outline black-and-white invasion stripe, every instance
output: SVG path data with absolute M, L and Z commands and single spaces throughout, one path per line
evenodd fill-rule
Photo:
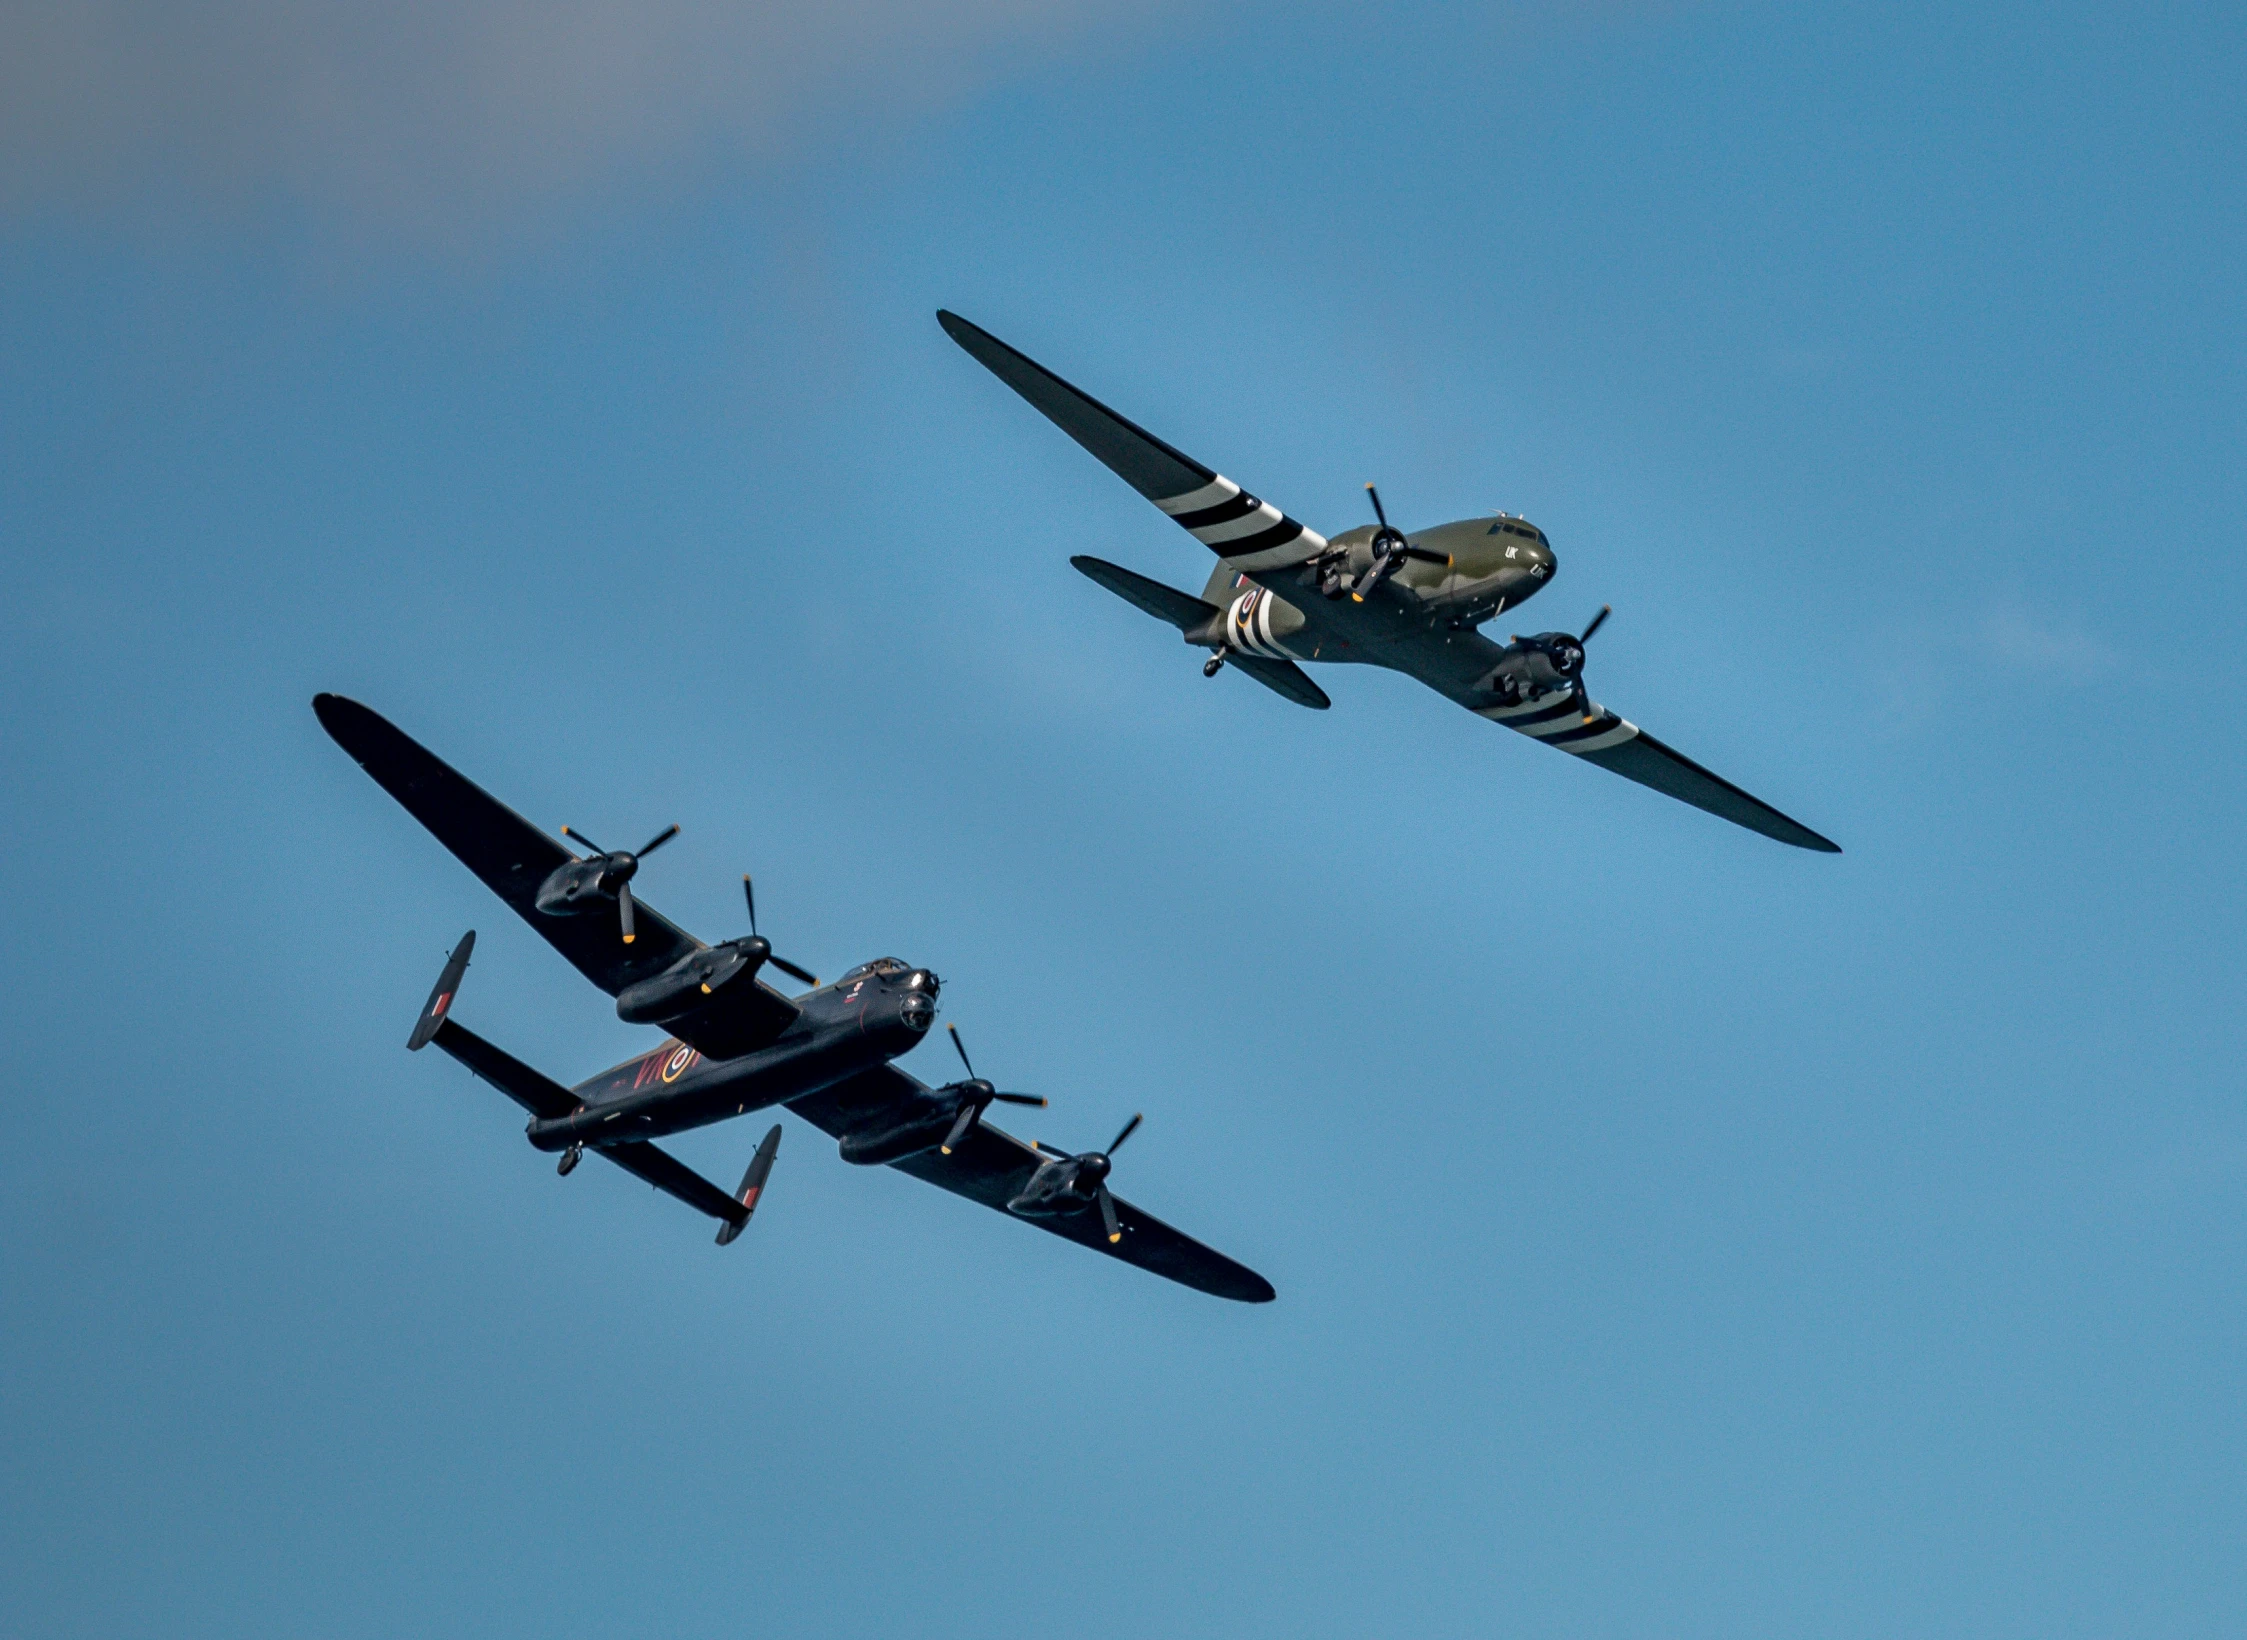
M 1154 503 L 1221 557 L 1247 570 L 1267 570 L 1303 562 L 1327 550 L 1326 539 L 1220 475 L 1196 489 Z
M 1277 600 L 1263 588 L 1252 588 L 1234 598 L 1228 608 L 1226 635 L 1228 647 L 1239 652 L 1275 659 L 1293 659 L 1292 655 L 1274 636 L 1271 628 L 1273 609 Z
M 1572 753 L 1582 754 L 1621 745 L 1641 733 L 1636 726 L 1592 702 L 1593 721 L 1585 723 L 1571 693 L 1560 693 L 1510 706 L 1500 705 L 1478 709 L 1479 715 Z

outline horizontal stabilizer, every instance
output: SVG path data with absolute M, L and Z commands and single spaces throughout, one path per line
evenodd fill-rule
M 1122 567 L 1088 555 L 1072 556 L 1070 563 L 1090 579 L 1146 613 L 1179 629 L 1182 633 L 1191 632 L 1217 619 L 1223 613 L 1217 606 Z
M 1189 636 L 1219 620 L 1224 612 L 1217 606 L 1109 562 L 1087 555 L 1076 555 L 1069 562 L 1090 579 L 1141 610 L 1173 626 Z M 1322 711 L 1332 705 L 1328 697 L 1296 664 L 1287 660 L 1227 651 L 1227 662 L 1294 703 Z
M 747 1223 L 748 1214 L 742 1203 L 653 1144 L 642 1140 L 603 1147 L 592 1147 L 594 1152 L 659 1190 L 716 1219 L 737 1234 L 739 1226 Z M 721 1231 L 720 1245 L 733 1238 Z
M 539 1119 L 555 1119 L 568 1116 L 582 1106 L 576 1095 L 449 1018 L 440 1021 L 428 1039 L 479 1077 L 493 1084 Z
M 1321 688 L 1297 665 L 1290 661 L 1234 652 L 1227 655 L 1227 663 L 1292 702 L 1312 709 L 1323 710 L 1330 707 L 1331 701 Z

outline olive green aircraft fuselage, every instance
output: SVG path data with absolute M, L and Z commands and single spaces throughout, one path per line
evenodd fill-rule
M 1366 486 L 1377 521 L 1327 538 L 1132 422 L 960 316 L 943 312 L 939 322 L 965 350 L 1219 558 L 1200 598 L 1104 560 L 1080 554 L 1071 561 L 1085 575 L 1209 651 L 1206 676 L 1231 666 L 1295 703 L 1321 710 L 1332 704 L 1300 663 L 1366 663 L 1405 673 L 1480 716 L 1776 840 L 1819 852 L 1839 852 L 1837 845 L 1699 765 L 1591 698 L 1584 677 L 1584 646 L 1609 613 L 1603 606 L 1581 630 L 1515 635 L 1500 645 L 1478 629 L 1522 604 L 1552 581 L 1558 564 L 1545 533 L 1524 519 L 1500 513 L 1409 532 L 1391 526 L 1371 485 Z

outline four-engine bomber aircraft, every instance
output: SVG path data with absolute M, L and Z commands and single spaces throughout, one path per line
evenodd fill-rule
M 432 1042 L 529 1110 L 528 1139 L 569 1173 L 588 1149 L 721 1222 L 717 1242 L 730 1243 L 752 1214 L 777 1150 L 780 1128 L 768 1132 L 738 1190 L 730 1195 L 649 1141 L 781 1103 L 836 1139 L 846 1161 L 886 1165 L 1216 1297 L 1267 1302 L 1275 1291 L 1262 1277 L 1110 1193 L 1111 1155 L 1140 1124 L 1135 1114 L 1105 1150 L 1071 1154 L 1015 1139 L 981 1119 L 992 1102 L 1044 1105 L 1043 1098 L 1001 1092 L 977 1076 L 952 1031 L 968 1079 L 931 1089 L 890 1062 L 922 1042 L 935 1017 L 940 983 L 933 972 L 887 957 L 860 965 L 829 986 L 779 956 L 755 930 L 754 896 L 744 878 L 751 934 L 707 946 L 635 899 L 631 886 L 642 858 L 676 834 L 674 825 L 635 852 L 605 851 L 564 829 L 592 851 L 581 857 L 507 808 L 367 707 L 328 693 L 313 702 L 324 728 L 371 776 L 590 981 L 614 997 L 620 1018 L 668 1030 L 664 1044 L 574 1087 L 563 1088 L 449 1017 L 474 943 L 472 932 L 455 948 L 407 1044 L 416 1050 Z M 762 982 L 768 965 L 813 987 L 792 999 Z
M 1199 599 L 1090 555 L 1071 558 L 1074 566 L 1104 588 L 1179 630 L 1188 644 L 1211 650 L 1206 676 L 1230 664 L 1291 701 L 1321 710 L 1331 703 L 1298 661 L 1356 662 L 1404 672 L 1479 715 L 1774 839 L 1814 851 L 1839 852 L 1837 845 L 1688 759 L 1590 698 L 1583 675 L 1585 645 L 1609 612 L 1604 606 L 1580 633 L 1545 632 L 1497 645 L 1476 629 L 1549 585 L 1557 563 L 1545 533 L 1524 519 L 1501 514 L 1406 533 L 1389 524 L 1373 486 L 1367 486 L 1377 522 L 1328 539 L 1126 419 L 968 321 L 941 311 L 938 320 L 957 343 L 1163 512 L 1218 554 L 1219 561 Z

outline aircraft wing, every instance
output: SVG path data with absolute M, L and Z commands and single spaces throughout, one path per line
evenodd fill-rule
M 611 996 L 704 946 L 636 896 L 636 942 L 624 945 L 613 910 L 554 917 L 536 910 L 535 895 L 548 874 L 576 857 L 566 846 L 492 797 L 372 710 L 343 696 L 321 693 L 312 704 L 324 728 L 370 775 L 584 976 Z M 666 1028 L 711 1058 L 732 1057 L 772 1041 L 797 1015 L 795 1003 L 758 980 L 752 986 L 732 985 L 695 1014 Z
M 958 344 L 1142 495 L 1223 558 L 1247 571 L 1272 570 L 1312 559 L 1327 550 L 1326 538 L 1120 415 L 957 314 L 939 310 L 939 323 Z
M 1113 1197 L 1122 1231 L 1121 1242 L 1110 1245 L 1096 1213 L 1049 1217 L 1024 1217 L 1007 1212 L 1006 1202 L 1019 1193 L 1043 1158 L 1033 1147 L 982 1121 L 949 1156 L 933 1149 L 887 1165 L 1013 1218 L 1213 1296 L 1254 1303 L 1270 1301 L 1276 1293 L 1266 1279 L 1118 1197 Z M 879 1113 L 927 1092 L 926 1085 L 892 1065 L 884 1065 L 817 1094 L 790 1103 L 790 1109 L 837 1139 Z
M 1517 705 L 1478 708 L 1479 715 L 1770 838 L 1812 851 L 1840 853 L 1839 846 L 1681 754 L 1616 714 L 1594 703 L 1595 718 L 1586 723 L 1568 694 L 1560 694 Z

